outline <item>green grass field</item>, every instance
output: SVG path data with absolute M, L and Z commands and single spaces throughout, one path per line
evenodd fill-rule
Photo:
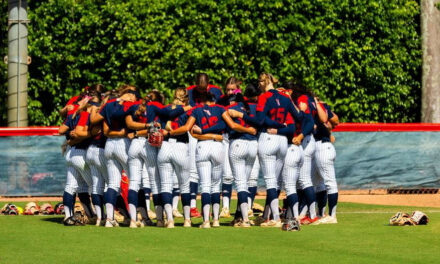
M 148 227 L 141 229 L 131 229 L 124 227 L 109 229 L 94 226 L 66 227 L 61 224 L 61 216 L 0 216 L 0 263 L 187 263 L 406 263 L 440 263 L 440 210 L 435 208 L 418 208 L 428 214 L 431 222 L 426 226 L 402 227 L 388 227 L 388 219 L 396 212 L 401 210 L 410 213 L 417 208 L 382 206 L 341 203 L 338 207 L 338 225 L 303 226 L 301 232 L 284 232 L 278 229 L 266 229 L 259 227 L 253 227 L 249 229 L 237 229 L 227 225 L 231 219 L 222 219 L 223 226 L 217 229 L 202 230 L 197 227 L 186 229 L 180 226 L 173 229 L 166 229 L 154 227 Z M 193 222 L 198 225 L 202 220 L 197 219 Z M 15 203 L 20 206 L 25 203 Z

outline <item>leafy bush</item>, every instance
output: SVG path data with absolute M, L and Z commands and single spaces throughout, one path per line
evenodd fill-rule
M 29 70 L 29 122 L 34 125 L 55 125 L 60 121 L 57 111 L 73 95 L 77 94 L 84 86 L 97 82 L 113 88 L 122 83 L 132 83 L 144 90 L 156 87 L 170 96 L 174 88 L 191 84 L 197 72 L 207 72 L 214 83 L 222 85 L 229 76 L 236 75 L 247 83 L 256 78 L 260 72 L 267 71 L 272 73 L 283 81 L 293 78 L 301 79 L 321 97 L 330 103 L 344 122 L 414 122 L 420 120 L 421 58 L 419 23 L 420 8 L 416 0 L 390 0 L 386 1 L 348 0 L 322 1 L 303 0 L 293 1 L 272 0 L 264 1 L 240 0 L 169 0 L 91 1 L 41 1 L 31 0 L 29 4 L 29 53 L 33 60 Z

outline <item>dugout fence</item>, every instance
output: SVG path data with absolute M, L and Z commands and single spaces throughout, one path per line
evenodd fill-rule
M 440 124 L 368 124 L 346 123 L 338 126 L 334 133 L 336 139 L 335 146 L 337 154 L 335 166 L 339 189 L 344 190 L 363 189 L 436 188 L 440 187 Z M 65 138 L 57 135 L 59 127 L 28 127 L 26 128 L 0 128 L 0 196 L 57 196 L 62 194 L 65 181 L 65 161 L 61 153 L 61 146 Z M 264 181 L 261 175 L 258 182 L 259 188 L 264 188 Z

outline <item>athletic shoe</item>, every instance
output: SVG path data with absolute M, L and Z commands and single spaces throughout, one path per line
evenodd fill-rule
M 72 218 L 74 217 L 71 217 L 67 218 L 63 220 L 63 224 L 66 226 L 72 226 L 76 225 L 76 221 Z
M 98 223 L 97 220 L 97 216 L 96 215 L 90 218 L 88 218 L 88 224 L 92 225 L 96 225 Z
M 156 219 L 156 217 L 157 217 L 155 212 L 151 210 L 148 210 L 147 214 L 148 212 L 148 217 L 151 219 Z
M 274 220 L 270 220 L 270 221 L 263 223 L 259 226 L 264 227 L 271 227 L 280 228 L 282 227 L 282 223 L 281 220 L 276 221 Z
M 211 228 L 211 223 L 210 225 L 209 221 L 207 221 L 203 222 L 200 226 L 200 228 Z
M 255 219 L 254 223 L 256 226 L 260 226 L 262 223 L 266 223 L 270 220 L 264 218 L 260 216 L 259 216 Z
M 191 218 L 199 218 L 203 216 L 198 212 L 197 207 L 192 208 L 190 210 Z
M 248 217 L 253 217 L 254 216 L 253 211 L 254 210 L 250 209 L 248 211 Z
M 130 223 L 129 228 L 136 228 L 141 227 L 141 223 L 139 221 L 131 220 Z
M 119 225 L 117 221 L 115 220 L 113 220 L 107 219 L 105 225 L 106 228 L 119 227 Z
M 255 226 L 255 224 L 254 220 L 249 220 L 249 222 L 251 226 Z
M 183 225 L 183 227 L 192 227 L 192 224 L 190 219 L 185 219 Z
M 212 228 L 213 227 L 220 227 L 220 225 L 219 220 L 213 220 Z
M 170 229 L 176 227 L 174 225 L 174 221 L 167 221 L 166 226 L 165 227 Z
M 173 216 L 176 218 L 183 218 L 183 215 L 176 209 L 174 209 L 173 212 Z
M 118 224 L 122 225 L 120 226 L 130 226 L 131 222 L 131 219 L 127 218 L 124 218 L 123 222 Z
M 250 222 L 248 221 L 239 221 L 235 223 L 234 226 L 236 228 L 250 228 L 251 226 Z
M 322 218 L 319 221 L 320 224 L 337 224 L 338 222 L 336 217 L 326 216 Z
M 300 221 L 301 225 L 308 225 L 312 224 L 316 225 L 319 224 L 319 219 L 320 218 L 316 217 L 312 219 L 307 216 L 301 220 Z
M 156 225 L 158 227 L 165 227 L 165 222 L 162 220 L 157 220 Z
M 142 225 L 145 226 L 155 226 L 155 223 L 150 219 L 142 219 L 141 222 Z
M 228 208 L 222 208 L 222 211 L 220 213 L 220 217 L 224 218 L 228 218 L 231 217 L 230 213 Z

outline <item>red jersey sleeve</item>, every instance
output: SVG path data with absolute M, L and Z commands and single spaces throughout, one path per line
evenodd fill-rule
M 89 114 L 87 111 L 82 111 L 84 112 L 81 112 L 80 118 L 78 122 L 77 126 L 87 126 Z

